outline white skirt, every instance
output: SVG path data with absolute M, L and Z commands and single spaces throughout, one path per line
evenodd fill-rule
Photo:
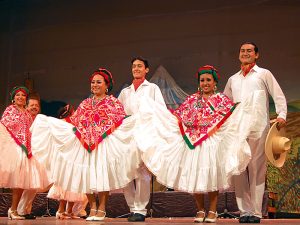
M 237 175 L 245 170 L 251 158 L 251 153 L 250 148 L 247 142 L 247 137 L 255 138 L 259 136 L 266 127 L 265 120 L 260 118 L 266 118 L 265 95 L 263 91 L 257 91 L 244 102 L 239 104 L 236 108 L 233 113 L 214 135 L 208 138 L 194 149 L 190 149 L 184 140 L 180 132 L 177 118 L 164 108 L 150 99 L 141 99 L 139 112 L 140 114 L 139 125 L 135 131 L 135 138 L 139 149 L 143 152 L 142 157 L 143 161 L 147 167 L 157 178 L 158 182 L 168 187 L 178 190 L 192 193 L 197 192 L 208 192 L 228 189 L 231 184 L 231 179 L 233 175 Z
M 49 172 L 51 178 L 56 186 L 67 192 L 73 193 L 91 193 L 95 192 L 108 191 L 125 187 L 131 181 L 135 178 L 135 171 L 138 166 L 136 147 L 133 138 L 133 128 L 135 124 L 135 118 L 132 116 L 128 118 L 124 119 L 123 123 L 111 134 L 107 137 L 90 153 L 84 148 L 80 141 L 75 135 L 73 131 L 73 125 L 61 120 L 43 115 L 38 115 L 31 127 L 32 135 L 32 150 L 33 154 L 40 162 L 44 164 Z
M 68 191 L 64 191 L 61 187 L 54 184 L 53 184 L 49 190 L 47 196 L 49 198 L 55 199 L 58 200 L 65 200 L 71 202 L 79 202 L 84 201 L 87 197 L 85 193 L 76 193 Z
M 26 154 L 22 149 L 14 140 L 8 132 L 4 125 L 0 122 L 0 183 L 0 187 L 9 188 L 32 189 L 43 189 L 47 187 L 50 183 L 47 176 L 46 170 L 43 165 L 38 162 L 35 157 L 28 158 Z

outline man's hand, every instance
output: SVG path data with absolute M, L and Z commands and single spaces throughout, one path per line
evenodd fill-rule
M 282 129 L 281 128 L 286 126 L 286 121 L 282 118 L 278 118 L 277 117 L 276 122 L 278 122 L 277 127 L 278 129 Z

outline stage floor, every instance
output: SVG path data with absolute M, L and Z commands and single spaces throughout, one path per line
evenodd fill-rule
M 86 221 L 82 219 L 70 220 L 58 220 L 54 217 L 39 217 L 35 220 L 9 220 L 5 217 L 0 217 L 0 225 L 7 225 L 5 224 L 14 225 L 81 225 L 79 224 L 96 225 L 102 224 L 109 225 L 150 225 L 171 225 L 169 224 L 176 225 L 194 225 L 197 223 L 193 223 L 193 218 L 189 217 L 171 218 L 147 218 L 145 222 L 127 222 L 127 218 L 106 218 L 104 222 L 99 222 L 95 221 L 95 222 Z M 300 224 L 300 219 L 262 219 L 260 224 L 289 225 L 293 225 Z M 235 225 L 239 224 L 237 219 L 220 219 L 216 222 L 219 224 Z

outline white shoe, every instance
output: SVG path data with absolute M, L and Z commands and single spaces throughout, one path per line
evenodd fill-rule
M 98 209 L 97 213 L 100 212 L 104 213 L 104 215 L 102 216 L 94 216 L 94 221 L 103 221 L 105 219 L 106 213 L 107 212 Z
M 198 211 L 195 218 L 194 217 L 194 222 L 199 223 L 203 223 L 205 219 L 205 211 Z M 202 214 L 204 216 L 202 217 L 198 217 L 197 218 L 198 214 Z
M 94 217 L 96 216 L 90 216 L 86 218 L 86 221 L 94 221 Z
M 94 221 L 95 220 L 95 216 L 88 216 L 86 219 L 86 221 Z M 96 209 L 90 209 L 90 211 L 94 211 L 95 213 L 96 216 L 98 210 Z
M 11 210 L 11 208 L 9 208 L 8 213 L 8 218 L 12 220 L 23 220 L 26 218 L 24 217 L 23 217 L 19 215 L 18 216 L 17 210 Z
M 213 214 L 216 216 L 214 218 L 210 218 L 206 217 L 205 220 L 206 223 L 215 223 L 217 220 L 218 215 L 217 212 L 209 211 L 208 215 L 209 214 Z

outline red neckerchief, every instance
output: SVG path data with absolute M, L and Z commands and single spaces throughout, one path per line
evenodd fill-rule
M 245 65 L 241 65 L 241 68 L 243 76 L 245 77 L 255 65 L 255 62 L 250 64 Z
M 137 90 L 140 85 L 144 82 L 145 78 L 141 78 L 143 79 L 134 79 L 133 82 L 134 87 L 135 91 Z

